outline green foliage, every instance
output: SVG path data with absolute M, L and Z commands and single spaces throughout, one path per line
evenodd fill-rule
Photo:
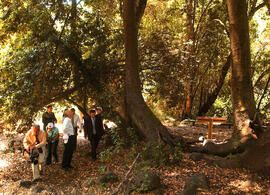
M 121 103 L 123 99 L 124 81 L 124 60 L 123 27 L 119 1 L 107 0 L 102 1 L 92 0 L 77 1 L 76 14 L 72 12 L 72 4 L 66 1 L 42 0 L 38 1 L 22 0 L 6 0 L 0 2 L 0 114 L 1 120 L 15 127 L 20 119 L 23 126 L 29 125 L 36 116 L 36 112 L 44 110 L 47 104 L 59 101 L 63 103 L 63 99 L 68 97 L 81 104 L 91 102 L 95 102 L 103 107 L 107 117 L 116 120 L 115 110 Z M 165 1 L 159 0 L 149 0 L 139 29 L 140 77 L 143 82 L 143 91 L 145 99 L 159 119 L 165 119 L 168 115 L 178 119 L 186 99 L 188 82 L 192 85 L 192 92 L 193 98 L 192 107 L 193 116 L 197 113 L 200 105 L 205 101 L 216 85 L 219 74 L 229 52 L 229 39 L 223 28 L 228 28 L 227 8 L 225 1 L 199 1 L 193 4 L 194 8 L 193 20 L 194 40 L 190 40 L 187 18 L 188 12 L 186 2 L 182 0 Z M 263 9 L 250 22 L 250 26 L 252 61 L 252 72 L 254 83 L 254 89 L 256 100 L 260 98 L 267 79 L 269 52 L 268 42 L 269 38 L 269 18 Z M 229 78 L 226 78 L 224 85 L 214 106 L 209 112 L 210 115 L 231 115 Z M 261 106 L 261 113 L 265 121 L 270 115 L 269 92 L 267 92 Z M 265 24 L 263 30 L 257 21 Z
M 172 155 L 171 160 L 172 164 L 176 164 L 176 165 L 180 163 L 182 161 L 183 157 L 183 149 L 180 143 L 179 143 L 174 147 L 174 151 Z
M 103 174 L 106 172 L 107 168 L 107 166 L 99 166 L 98 168 L 100 173 Z
M 104 105 L 115 105 L 115 98 L 118 92 L 115 88 L 110 86 L 115 82 L 113 78 L 119 78 L 120 71 L 116 71 L 119 67 L 117 62 L 119 56 L 124 55 L 121 51 L 121 32 L 117 27 L 121 18 L 112 22 L 111 18 L 118 14 L 112 7 L 117 8 L 117 4 L 112 1 L 104 1 L 103 6 L 94 1 L 85 2 L 85 7 L 81 4 L 77 5 L 77 15 L 76 19 L 71 13 L 72 7 L 70 3 L 59 1 L 55 2 L 50 0 L 42 1 L 17 1 L 9 0 L 0 3 L 0 15 L 5 14 L 5 17 L 1 17 L 0 33 L 1 35 L 0 39 L 1 43 L 0 64 L 1 81 L 0 88 L 0 113 L 1 119 L 14 125 L 18 120 L 22 119 L 22 124 L 30 124 L 38 111 L 43 109 L 44 106 L 54 101 L 58 101 L 73 94 L 72 98 L 77 101 L 82 102 L 80 93 L 85 95 L 87 99 L 91 97 Z M 96 88 L 92 87 L 95 82 Z M 101 91 L 95 89 L 106 89 Z M 111 95 L 113 89 L 114 97 Z M 78 94 L 73 92 L 78 90 Z
M 111 128 L 109 132 L 112 138 L 114 146 L 111 147 L 105 150 L 100 153 L 100 158 L 101 162 L 107 162 L 111 160 L 110 156 L 111 157 L 113 155 L 119 154 L 121 149 L 123 148 L 124 144 L 124 139 L 122 138 L 120 138 L 119 131 L 119 129 L 115 128 Z
M 161 113 L 159 110 L 176 118 L 180 118 L 182 109 L 186 99 L 187 94 L 187 84 L 190 82 L 192 86 L 193 110 L 196 115 L 201 101 L 207 101 L 199 98 L 202 92 L 205 99 L 209 95 L 217 83 L 218 75 L 224 63 L 229 52 L 229 45 L 228 38 L 224 31 L 223 27 L 213 19 L 218 19 L 226 24 L 227 18 L 227 6 L 221 1 L 215 1 L 211 2 L 201 1 L 193 5 L 194 13 L 193 17 L 194 21 L 193 27 L 195 32 L 194 40 L 189 40 L 187 16 L 187 7 L 186 2 L 179 0 L 165 2 L 163 1 L 149 2 L 149 6 L 146 10 L 143 22 L 144 27 L 141 31 L 141 38 L 140 47 L 142 55 L 142 78 L 144 82 L 144 91 L 146 94 L 148 102 L 157 114 Z M 196 47 L 195 51 L 190 48 Z M 160 119 L 163 116 L 157 115 Z
M 144 178 L 145 178 L 141 184 L 140 186 L 132 185 L 131 186 L 131 191 L 134 191 L 138 193 L 147 192 L 151 191 L 153 189 L 151 189 L 149 184 L 150 184 L 151 181 L 150 181 L 148 177 L 149 177 L 149 171 L 145 169 L 143 171 Z
M 136 146 L 140 143 L 139 140 L 140 142 L 139 136 L 135 130 L 134 128 L 130 127 L 128 127 L 126 131 L 127 133 L 127 137 L 123 138 L 125 143 L 125 146 L 132 147 Z
M 171 147 L 167 145 L 163 145 L 156 143 L 146 143 L 146 144 L 142 149 L 142 161 L 140 166 L 145 167 L 157 167 L 163 165 L 179 165 L 181 162 L 183 155 L 181 145 L 179 144 L 172 149 Z

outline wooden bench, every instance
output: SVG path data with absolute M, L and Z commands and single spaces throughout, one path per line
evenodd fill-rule
M 207 124 L 208 126 L 208 139 L 212 139 L 213 125 L 228 125 L 229 127 L 229 129 L 232 125 L 231 123 L 227 123 L 227 118 L 211 117 L 200 117 L 200 116 L 196 118 L 195 123 L 196 124 Z

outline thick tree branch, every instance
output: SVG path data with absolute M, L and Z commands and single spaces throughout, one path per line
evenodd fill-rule
M 210 94 L 207 100 L 201 107 L 198 112 L 198 116 L 201 116 L 205 114 L 211 107 L 215 101 L 223 85 L 224 81 L 225 78 L 230 67 L 232 58 L 231 53 L 227 58 L 226 63 L 223 65 L 219 79 L 217 83 L 217 85 L 213 92 Z
M 138 4 L 136 8 L 136 23 L 138 26 L 140 22 L 142 17 L 143 17 L 144 12 L 147 2 L 147 0 L 138 0 Z
M 51 103 L 54 102 L 58 101 L 62 99 L 64 99 L 70 95 L 71 94 L 73 93 L 78 89 L 74 87 L 70 89 L 68 89 L 65 91 L 59 94 L 54 95 L 53 97 L 47 98 L 47 100 L 43 102 L 42 101 L 42 105 L 46 105 Z
M 264 1 L 263 3 L 259 4 L 259 5 L 252 8 L 248 14 L 248 18 L 250 21 L 256 12 L 257 11 L 266 5 Z
M 83 115 L 87 116 L 88 115 L 90 117 L 85 109 L 77 103 L 69 98 L 66 98 L 64 99 L 70 102 L 76 106 L 77 106 L 79 110 L 83 113 Z
M 215 19 L 212 21 L 215 21 L 222 25 L 222 27 L 223 27 L 225 31 L 228 36 L 229 39 L 230 35 L 230 34 L 228 29 L 223 22 L 219 19 Z

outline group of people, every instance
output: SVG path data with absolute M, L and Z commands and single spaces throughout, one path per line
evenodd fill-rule
M 49 105 L 46 112 L 42 115 L 42 121 L 44 125 L 43 130 L 41 130 L 39 125 L 35 124 L 34 123 L 32 127 L 26 134 L 23 142 L 25 150 L 24 152 L 24 156 L 31 161 L 31 165 L 33 174 L 33 179 L 38 180 L 42 171 L 42 166 L 46 161 L 46 165 L 50 165 L 52 161 L 52 157 L 54 157 L 55 163 L 59 161 L 57 153 L 57 149 L 59 141 L 59 131 L 55 124 L 57 120 L 54 113 L 52 111 L 52 107 L 53 106 Z M 64 148 L 63 157 L 61 165 L 64 170 L 67 171 L 73 168 L 71 164 L 73 153 L 76 149 L 77 143 L 77 136 L 79 130 L 84 129 L 84 135 L 91 143 L 91 156 L 93 160 L 96 160 L 97 153 L 96 150 L 99 142 L 101 138 L 104 133 L 103 123 L 101 115 L 102 109 L 98 107 L 99 108 L 91 109 L 86 113 L 85 111 L 83 118 L 83 122 L 81 122 L 79 115 L 76 114 L 74 108 L 65 110 L 63 116 L 63 134 Z

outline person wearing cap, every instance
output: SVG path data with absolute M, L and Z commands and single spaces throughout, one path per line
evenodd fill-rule
M 93 109 L 88 112 L 88 116 L 84 116 L 84 129 L 85 137 L 88 137 L 88 139 L 91 143 L 91 150 L 92 148 L 91 155 L 93 160 L 96 160 L 96 154 L 97 156 L 96 150 L 98 146 L 98 144 L 103 134 L 103 128 L 96 117 L 95 118 L 96 113 Z
M 43 126 L 43 130 L 45 131 L 48 124 L 48 123 L 53 122 L 51 123 L 56 123 L 57 121 L 57 120 L 54 113 L 52 111 L 52 105 L 48 105 L 50 106 L 47 106 L 47 112 L 43 113 L 42 118 Z
M 40 173 L 42 170 L 42 164 L 44 163 L 45 159 L 45 152 L 46 136 L 44 131 L 42 130 L 40 130 L 40 126 L 36 124 L 33 124 L 32 127 L 26 134 L 23 141 L 23 144 L 25 151 L 28 155 L 31 160 L 31 164 L 33 175 L 33 180 L 36 180 L 40 178 Z M 32 154 L 36 154 L 37 154 L 34 159 L 34 155 Z
M 49 122 L 46 128 L 46 135 L 48 146 L 48 153 L 46 161 L 47 166 L 48 165 L 50 165 L 52 160 L 52 155 L 54 156 L 55 162 L 58 162 L 57 150 L 59 139 L 59 131 L 57 127 L 56 128 L 52 122 Z
M 74 150 L 75 152 L 77 146 L 77 142 L 78 128 L 80 131 L 81 127 L 81 123 L 79 115 L 75 113 L 75 109 L 73 108 L 72 107 L 71 111 L 73 115 L 72 118 L 72 122 L 74 130 L 75 137 L 74 140 Z
M 73 114 L 72 114 L 71 110 L 68 110 L 64 112 L 67 117 L 64 119 L 63 130 L 64 150 L 62 162 L 62 168 L 66 171 L 69 169 L 73 168 L 71 165 L 72 156 L 74 151 L 74 140 L 75 136 L 74 135 L 74 131 L 71 119 L 72 119 Z

